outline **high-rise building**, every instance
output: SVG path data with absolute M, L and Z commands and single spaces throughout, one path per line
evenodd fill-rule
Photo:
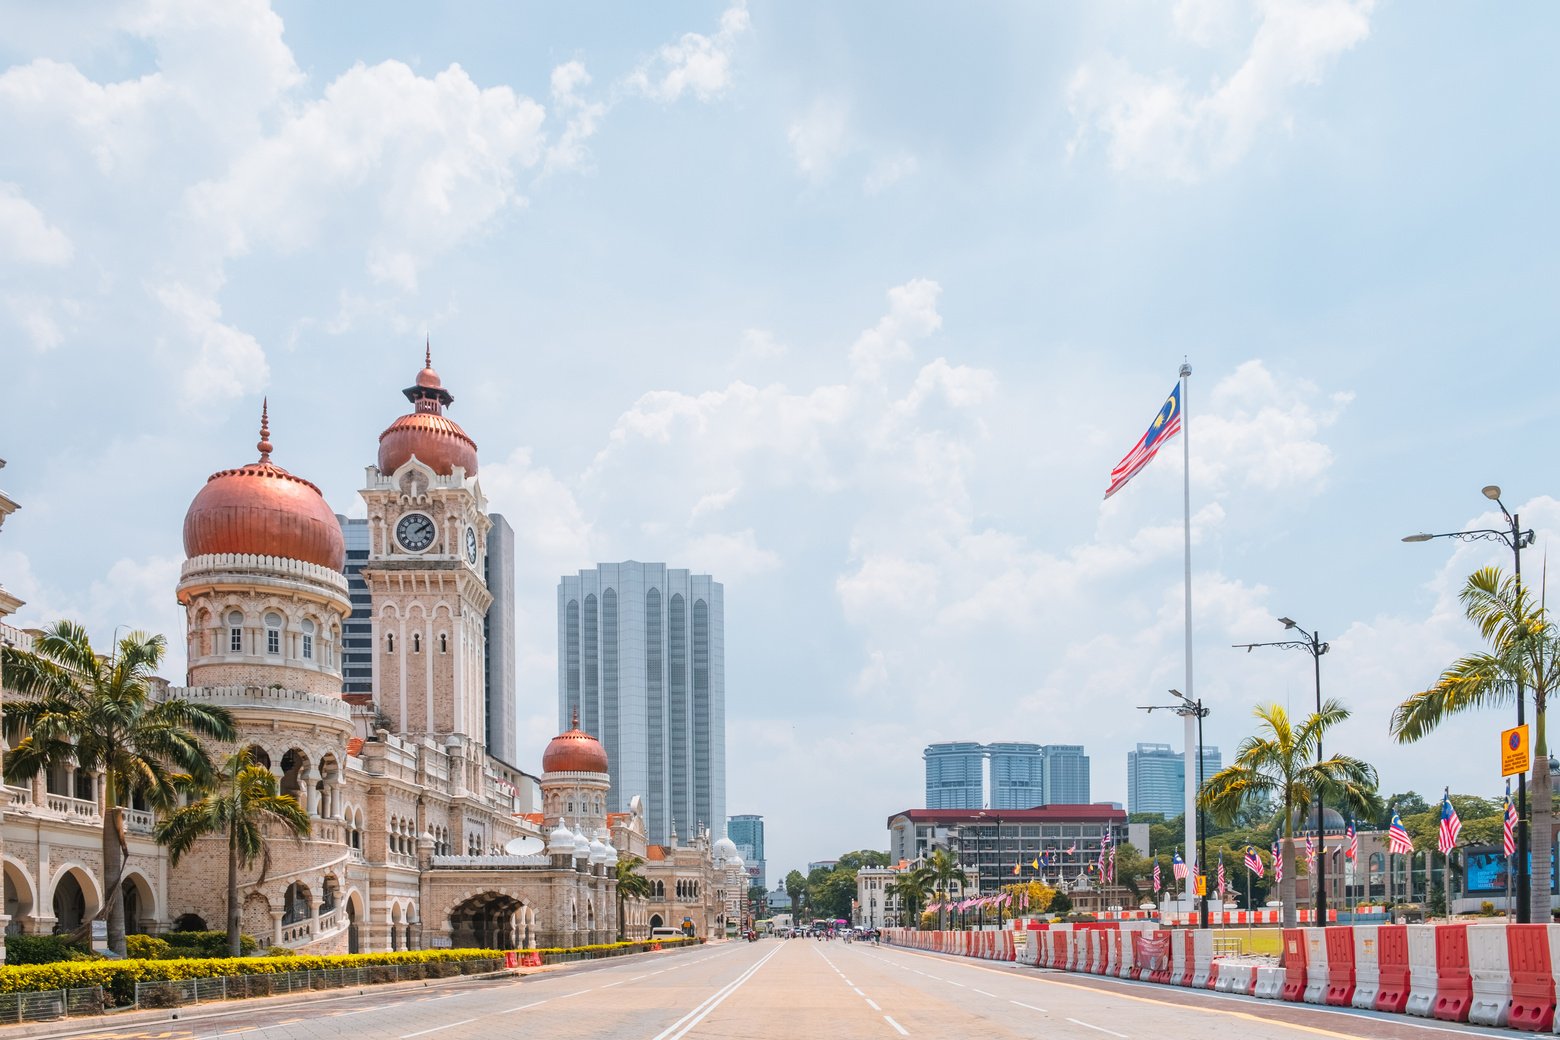
M 625 562 L 599 565 L 560 579 L 558 590 L 559 718 L 565 727 L 577 711 L 581 730 L 598 737 L 606 748 L 611 766 L 610 811 L 623 811 L 634 794 L 644 795 L 649 841 L 667 844 L 673 832 L 688 837 L 704 826 L 718 831 L 725 823 L 725 755 L 723 586 L 711 577 L 657 563 Z
M 1086 805 L 1090 803 L 1090 761 L 1082 745 L 1044 745 L 1041 750 L 1043 755 L 1043 805 Z
M 767 888 L 767 876 L 764 847 L 764 825 L 762 815 L 732 815 L 728 822 L 727 834 L 744 860 L 751 885 L 758 885 Z
M 1044 757 L 1040 745 L 1032 743 L 991 743 L 985 749 L 990 761 L 990 807 L 996 809 L 1012 809 L 1029 808 L 1044 804 Z
M 929 745 L 923 751 L 925 766 L 925 804 L 927 809 L 978 809 L 984 807 L 984 785 L 985 749 L 982 744 L 974 742 L 949 742 Z
M 484 577 L 494 599 L 484 619 L 485 663 L 486 670 L 487 750 L 492 756 L 513 765 L 517 760 L 516 691 L 515 590 L 515 553 L 513 529 L 501 514 L 490 514 L 492 525 L 487 535 Z
M 1168 819 L 1181 815 L 1185 809 L 1185 756 L 1167 744 L 1138 743 L 1134 751 L 1128 752 L 1128 813 L 1157 813 Z M 1222 755 L 1217 747 L 1203 746 L 1203 780 L 1210 778 L 1222 768 Z
M 485 665 L 484 688 L 486 723 L 484 736 L 489 754 L 513 766 L 517 756 L 514 606 L 514 531 L 500 513 L 488 516 L 493 524 L 487 536 L 486 554 L 483 562 L 484 578 L 494 598 L 483 620 Z M 347 579 L 351 613 L 342 625 L 342 652 L 343 690 L 349 700 L 370 701 L 374 696 L 371 594 L 361 572 L 370 555 L 369 520 L 336 514 L 346 549 L 343 571 Z

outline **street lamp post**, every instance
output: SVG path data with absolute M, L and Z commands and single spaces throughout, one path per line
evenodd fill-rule
M 1207 867 L 1205 813 L 1201 803 L 1201 791 L 1204 780 L 1203 771 L 1204 752 L 1202 721 L 1210 712 L 1199 699 L 1194 700 L 1178 690 L 1170 689 L 1169 693 L 1182 703 L 1174 705 L 1138 706 L 1148 712 L 1166 708 L 1189 720 L 1195 719 L 1196 725 L 1197 782 L 1196 835 L 1198 845 L 1197 868 L 1204 878 L 1199 903 L 1200 928 L 1207 929 L 1211 926 L 1206 883 L 1206 873 Z M 1186 812 L 1193 811 L 1189 805 Z
M 1449 538 L 1464 541 L 1490 540 L 1500 542 L 1512 550 L 1516 597 L 1519 604 L 1521 596 L 1521 549 L 1534 543 L 1536 536 L 1532 528 L 1522 531 L 1518 515 L 1508 511 L 1501 500 L 1500 486 L 1490 485 L 1481 489 L 1484 496 L 1498 505 L 1510 526 L 1505 529 L 1482 529 L 1434 534 L 1420 533 L 1402 537 L 1404 542 L 1425 542 L 1439 538 Z M 1516 855 L 1517 923 L 1531 922 L 1530 889 L 1531 880 L 1529 850 L 1530 838 L 1527 799 L 1527 778 L 1525 772 L 1518 774 L 1518 818 Z M 1525 725 L 1525 688 L 1519 671 L 1517 679 L 1517 726 Z
M 1317 632 L 1308 632 L 1287 616 L 1276 619 L 1287 629 L 1299 632 L 1304 639 L 1244 644 L 1236 644 L 1236 648 L 1252 649 L 1258 647 L 1275 647 L 1301 649 L 1313 656 L 1316 706 L 1316 713 L 1321 713 L 1320 657 L 1329 651 L 1330 644 L 1320 641 Z M 1316 838 L 1319 850 L 1315 860 L 1314 890 L 1316 925 L 1321 928 L 1327 925 L 1326 866 L 1326 843 L 1323 796 L 1319 787 L 1315 794 L 1316 810 Z M 1324 761 L 1322 740 L 1318 734 L 1317 757 L 1318 766 Z

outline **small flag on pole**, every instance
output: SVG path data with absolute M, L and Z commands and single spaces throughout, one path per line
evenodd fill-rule
M 1218 865 L 1217 876 L 1217 889 L 1220 893 L 1224 892 L 1227 886 L 1227 881 L 1226 870 L 1222 851 L 1221 851 Z
M 1015 876 L 1021 875 L 1022 866 L 1021 862 L 1016 862 L 1011 873 Z
M 1248 844 L 1245 851 L 1244 865 L 1248 871 L 1258 878 L 1263 878 L 1265 874 L 1265 868 L 1261 856 L 1254 847 Z
M 1389 854 L 1413 853 L 1414 849 L 1414 843 L 1401 821 L 1399 814 L 1394 812 L 1389 829 Z
M 1284 868 L 1280 842 L 1276 840 L 1272 846 L 1272 853 L 1274 864 L 1275 883 L 1281 883 L 1284 876 Z
M 1153 889 L 1156 893 L 1163 890 L 1162 881 L 1162 873 L 1160 863 L 1156 857 L 1154 864 L 1152 875 L 1152 881 Z
M 1449 798 L 1449 787 L 1443 790 L 1443 800 L 1438 835 L 1438 851 L 1447 856 L 1455 846 L 1461 826 L 1460 819 Z
M 1506 786 L 1503 826 L 1503 849 L 1505 857 L 1510 858 L 1515 854 L 1516 844 L 1516 833 L 1518 822 L 1517 812 L 1511 798 L 1510 783 L 1508 779 Z
M 1359 845 L 1357 831 L 1352 818 L 1348 821 L 1347 828 L 1347 843 L 1346 859 L 1353 861 L 1357 859 Z
M 1179 851 L 1177 849 L 1172 860 L 1172 873 L 1174 878 L 1179 881 L 1184 880 L 1188 877 L 1188 869 Z
M 1112 471 L 1109 485 L 1105 494 L 1106 500 L 1117 492 L 1151 461 L 1161 446 L 1181 430 L 1181 384 L 1177 383 L 1144 434 L 1115 467 Z

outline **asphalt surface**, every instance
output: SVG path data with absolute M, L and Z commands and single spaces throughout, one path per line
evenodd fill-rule
M 859 943 L 771 939 L 706 946 L 694 951 L 619 958 L 561 972 L 454 982 L 436 989 L 404 986 L 322 993 L 311 1000 L 226 1002 L 106 1023 L 98 1021 L 73 1031 L 63 1022 L 48 1034 L 111 1040 L 310 1040 L 351 1037 L 378 1040 L 464 1040 L 474 1038 L 676 1040 L 710 1038 L 857 1038 L 895 1040 L 905 1037 L 1045 1038 L 1143 1040 L 1291 1040 L 1324 1037 L 1370 1040 L 1432 1040 L 1515 1035 L 1506 1031 L 1341 1009 L 1330 1009 L 1053 972 Z

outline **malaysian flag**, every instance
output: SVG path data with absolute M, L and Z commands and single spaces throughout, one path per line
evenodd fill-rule
M 1222 893 L 1227 888 L 1227 881 L 1226 870 L 1222 851 L 1221 851 L 1218 865 L 1217 876 L 1217 890 Z
M 1503 825 L 1503 846 L 1504 854 L 1508 859 L 1515 854 L 1518 819 L 1516 809 L 1511 798 L 1509 779 L 1506 786 Z
M 1414 849 L 1414 843 L 1402 823 L 1399 814 L 1394 812 L 1389 829 L 1389 854 L 1413 853 Z
M 1162 873 L 1160 864 L 1156 857 L 1154 863 L 1152 877 L 1152 884 L 1154 892 L 1158 893 L 1163 890 L 1162 881 Z
M 1308 864 L 1314 869 L 1316 854 L 1314 842 L 1312 837 L 1308 835 L 1305 840 L 1305 857 Z
M 1152 460 L 1162 444 L 1181 430 L 1181 384 L 1177 383 L 1144 434 L 1112 471 L 1109 485 L 1105 494 L 1107 499 L 1118 491 Z
M 1108 883 L 1114 884 L 1116 871 L 1116 850 L 1112 846 L 1107 866 L 1106 879 Z
M 1449 788 L 1443 790 L 1443 799 L 1438 834 L 1438 850 L 1444 855 L 1448 855 L 1455 846 L 1457 838 L 1461 828 L 1460 818 L 1449 799 Z
M 1172 861 L 1172 873 L 1174 878 L 1179 881 L 1184 880 L 1188 877 L 1188 872 L 1187 867 L 1178 849 L 1174 854 Z
M 1244 865 L 1247 870 L 1258 878 L 1263 878 L 1265 874 L 1265 868 L 1260 855 L 1254 847 L 1248 844 L 1245 851 Z
M 1077 843 L 1075 840 L 1069 847 L 1066 851 L 1066 855 L 1072 855 L 1076 853 L 1077 849 Z
M 1284 875 L 1284 869 L 1282 856 L 1279 841 L 1274 841 L 1272 848 L 1272 853 L 1274 864 L 1275 883 L 1281 883 Z
M 1358 853 L 1359 844 L 1357 830 L 1351 818 L 1348 822 L 1346 834 L 1347 838 L 1347 843 L 1346 858 L 1351 861 L 1356 860 Z

